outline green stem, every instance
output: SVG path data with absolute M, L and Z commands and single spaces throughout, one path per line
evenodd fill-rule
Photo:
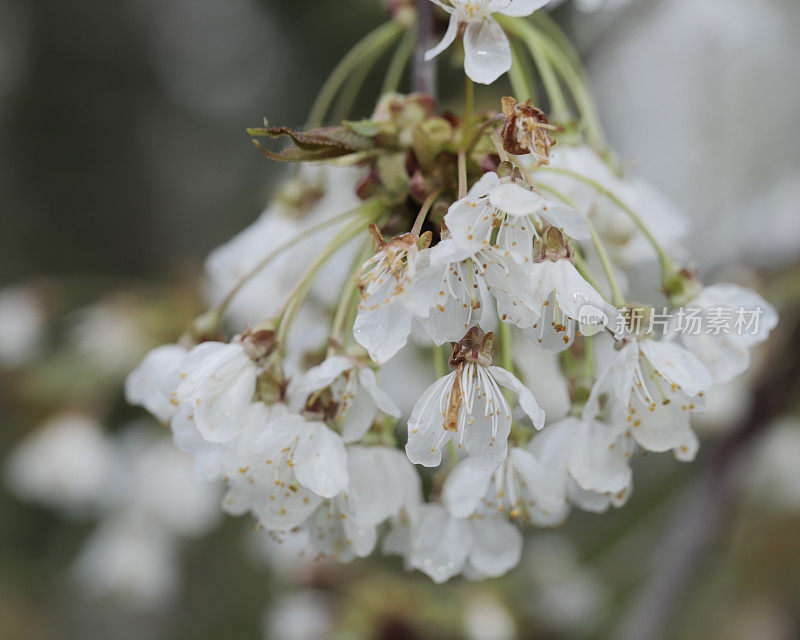
M 308 126 L 314 126 L 322 123 L 336 95 L 344 83 L 353 71 L 357 70 L 364 60 L 372 57 L 374 52 L 388 45 L 402 30 L 402 25 L 394 20 L 390 20 L 371 32 L 355 45 L 335 67 L 321 89 L 311 109 L 308 120 Z
M 590 186 L 596 191 L 610 200 L 625 212 L 632 220 L 645 236 L 653 247 L 657 254 L 663 269 L 666 271 L 673 267 L 673 262 L 641 219 L 636 213 L 615 194 L 596 181 L 575 171 L 557 167 L 545 166 L 536 170 L 539 171 L 557 173 L 569 176 Z
M 584 216 L 584 220 L 588 226 L 593 244 L 600 260 L 611 290 L 612 303 L 618 307 L 625 306 L 625 297 L 620 288 L 607 251 L 604 242 L 587 216 Z M 596 280 L 589 271 L 588 267 L 579 255 L 576 259 L 576 267 L 595 290 L 601 291 Z M 553 194 L 569 206 L 577 210 L 573 202 L 558 190 L 543 184 L 539 184 L 540 188 Z
M 512 55 L 512 65 L 509 71 L 509 77 L 512 86 L 512 90 L 520 102 L 529 98 L 533 98 L 533 93 L 526 77 L 526 71 L 523 67 L 522 59 L 516 46 L 511 45 Z
M 370 243 L 366 243 L 364 247 L 357 255 L 353 263 L 335 313 L 330 335 L 332 339 L 341 343 L 343 342 L 341 337 L 346 321 L 350 314 L 350 310 L 357 287 L 356 275 L 362 264 L 368 257 L 373 248 Z M 330 347 L 327 355 L 331 355 Z
M 363 210 L 363 204 L 356 208 L 343 213 L 321 222 L 300 232 L 285 244 L 280 246 L 267 255 L 246 274 L 242 277 L 227 295 L 214 309 L 221 314 L 222 314 L 242 289 L 248 282 L 265 268 L 276 258 L 281 254 L 304 240 L 308 239 L 313 234 L 323 229 L 336 224 L 354 216 Z
M 416 40 L 415 26 L 413 24 L 406 32 L 395 51 L 387 69 L 381 91 L 382 95 L 398 91 L 403 73 L 410 60 L 411 56 Z
M 325 263 L 338 249 L 364 229 L 368 224 L 374 222 L 385 209 L 385 205 L 380 200 L 372 200 L 363 204 L 361 208 L 362 213 L 356 221 L 340 231 L 321 252 L 293 288 L 281 306 L 279 313 L 281 319 L 277 335 L 278 344 L 284 345 L 286 336 L 296 314 L 304 301 L 318 271 Z
M 540 34 L 527 22 L 520 20 L 498 16 L 498 20 L 504 29 L 520 38 L 525 44 L 533 59 L 547 94 L 554 120 L 567 120 L 571 111 L 566 97 L 551 63 Z
M 443 189 L 438 189 L 429 194 L 423 203 L 411 230 L 412 234 L 418 237 L 428 213 L 438 197 L 441 193 Z
M 605 274 L 611 288 L 613 304 L 618 307 L 625 307 L 625 297 L 620 288 L 606 248 L 602 239 L 591 222 L 587 217 L 586 223 L 589 228 L 593 244 L 600 260 Z

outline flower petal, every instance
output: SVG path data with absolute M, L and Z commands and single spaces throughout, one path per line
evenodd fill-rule
M 489 367 L 489 372 L 499 384 L 512 390 L 519 395 L 519 403 L 523 410 L 531 420 L 536 429 L 540 429 L 544 426 L 545 414 L 543 410 L 539 405 L 532 391 L 527 387 L 514 375 L 501 367 L 495 366 Z
M 471 521 L 473 536 L 473 542 L 469 557 L 469 562 L 472 568 L 482 575 L 488 577 L 497 577 L 503 575 L 519 564 L 523 545 L 523 538 L 518 528 L 506 520 L 498 517 L 475 519 Z
M 341 437 L 321 422 L 307 422 L 299 428 L 299 439 L 295 453 L 294 468 L 295 476 L 299 482 L 324 498 L 330 498 L 345 490 L 349 481 L 349 475 L 347 467 L 347 453 Z
M 490 84 L 511 68 L 512 59 L 509 41 L 504 31 L 494 19 L 487 18 L 480 21 L 468 23 L 464 37 L 465 59 L 465 72 L 475 83 Z
M 408 440 L 405 448 L 409 459 L 412 463 L 430 467 L 438 466 L 441 462 L 442 454 L 441 447 L 452 437 L 452 433 L 443 429 L 444 422 L 443 409 L 451 391 L 456 374 L 455 370 L 433 383 L 422 395 L 416 404 L 408 422 Z
M 441 41 L 434 47 L 425 52 L 425 61 L 430 61 L 449 47 L 454 41 L 458 34 L 459 22 L 458 18 L 454 15 L 451 15 L 447 29 Z
M 467 458 L 456 465 L 448 475 L 442 490 L 442 502 L 454 518 L 467 518 L 475 512 L 486 494 L 493 471 L 476 465 L 474 459 Z

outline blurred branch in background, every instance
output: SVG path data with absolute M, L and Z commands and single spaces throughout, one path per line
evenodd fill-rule
M 800 359 L 793 356 L 800 351 L 800 334 L 799 309 L 795 299 L 792 306 L 783 310 L 781 330 L 773 338 L 767 348 L 753 392 L 750 408 L 730 432 L 717 446 L 706 469 L 688 488 L 675 509 L 671 527 L 654 546 L 658 550 L 653 559 L 652 576 L 632 603 L 616 635 L 624 640 L 659 639 L 672 637 L 681 613 L 697 587 L 696 582 L 713 555 L 714 548 L 728 534 L 736 504 L 742 497 L 736 486 L 741 463 L 750 445 L 796 402 L 795 396 L 800 382 Z

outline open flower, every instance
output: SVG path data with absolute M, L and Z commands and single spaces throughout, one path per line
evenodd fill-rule
M 541 526 L 551 526 L 561 523 L 570 509 L 566 499 L 566 488 L 563 475 L 557 470 L 544 465 L 525 449 L 514 447 L 496 470 L 483 469 L 470 458 L 463 460 L 450 472 L 443 488 L 442 501 L 453 516 L 458 518 L 498 516 L 513 519 L 525 524 L 531 523 Z
M 754 291 L 732 284 L 717 284 L 706 287 L 693 299 L 684 306 L 687 316 L 695 310 L 706 326 L 693 330 L 688 326 L 677 328 L 680 342 L 696 356 L 708 369 L 717 384 L 728 382 L 748 369 L 750 362 L 750 348 L 765 341 L 778 322 L 778 316 L 774 308 Z
M 437 344 L 458 339 L 468 322 L 475 323 L 480 317 L 477 311 L 484 293 L 490 293 L 497 301 L 500 318 L 523 328 L 531 327 L 539 318 L 541 304 L 531 296 L 531 280 L 525 268 L 533 262 L 533 244 L 537 234 L 533 219 L 542 220 L 575 238 L 589 237 L 588 227 L 577 212 L 566 206 L 550 200 L 510 179 L 501 180 L 495 172 L 488 172 L 476 183 L 465 197 L 452 205 L 444 219 L 449 236 L 420 258 L 418 274 L 410 290 L 408 304 Z
M 571 249 L 560 230 L 549 226 L 543 234 L 540 252 L 533 263 L 527 267 L 527 271 L 533 283 L 532 297 L 541 309 L 540 318 L 524 333 L 533 343 L 549 351 L 561 351 L 572 343 L 576 335 L 576 327 L 579 323 L 583 333 L 595 332 L 604 327 L 615 327 L 617 338 L 621 337 L 621 324 L 617 322 L 619 313 L 616 308 L 604 300 L 600 293 L 581 276 L 572 261 Z
M 196 426 L 205 439 L 214 442 L 225 442 L 235 435 L 251 404 L 256 387 L 257 367 L 240 343 L 205 342 L 193 348 L 183 359 L 180 366 L 180 384 L 172 394 L 171 402 L 176 405 L 190 403 Z
M 450 21 L 446 32 L 441 42 L 426 53 L 426 60 L 433 59 L 452 44 L 456 38 L 461 24 L 466 24 L 464 35 L 465 63 L 465 72 L 473 81 L 484 84 L 490 84 L 511 68 L 512 60 L 510 44 L 507 37 L 502 29 L 492 16 L 493 12 L 511 16 L 527 16 L 547 4 L 550 0 L 432 0 L 450 14 Z
M 502 576 L 520 562 L 523 543 L 522 535 L 517 527 L 501 516 L 467 519 L 456 518 L 445 508 L 438 504 L 425 504 L 420 507 L 419 519 L 411 532 L 410 543 L 406 559 L 409 566 L 424 572 L 436 583 L 442 583 L 459 574 L 472 579 Z
M 236 440 L 231 443 L 223 458 L 228 490 L 222 504 L 226 510 L 237 515 L 251 511 L 267 529 L 288 530 L 303 523 L 326 498 L 333 498 L 347 487 L 349 480 L 346 450 L 340 436 L 320 422 L 311 422 L 298 415 L 289 413 L 279 405 L 272 407 L 259 403 L 252 403 Z
M 602 398 L 605 397 L 613 419 L 627 426 L 635 441 L 645 449 L 657 452 L 673 450 L 678 460 L 693 461 L 699 447 L 699 442 L 690 425 L 690 414 L 703 410 L 705 403 L 705 393 L 714 384 L 711 375 L 703 364 L 688 350 L 673 342 L 644 338 L 631 340 L 616 353 L 613 360 L 595 383 L 586 406 L 584 416 L 600 415 Z
M 519 394 L 519 404 L 537 428 L 542 428 L 545 417 L 532 392 L 511 373 L 500 367 L 492 366 L 493 333 L 486 334 L 477 327 L 473 327 L 455 347 L 450 363 L 454 370 L 438 380 L 425 391 L 414 408 L 408 423 L 408 440 L 405 451 L 413 463 L 429 467 L 438 466 L 441 461 L 443 445 L 457 436 L 459 447 L 464 447 L 469 455 L 475 458 L 475 463 L 486 469 L 493 469 L 506 457 L 508 449 L 507 439 L 511 429 L 512 411 L 499 386 L 504 386 Z
M 414 277 L 416 260 L 421 246 L 429 242 L 430 233 L 421 238 L 409 233 L 385 242 L 375 226 L 370 226 L 373 239 L 380 247 L 376 254 L 361 267 L 357 276 L 361 297 L 357 315 L 353 329 L 355 338 L 365 348 L 376 363 L 383 364 L 396 354 L 406 343 L 411 330 L 412 314 L 403 303 L 404 293 Z
M 342 436 L 345 443 L 357 442 L 366 434 L 373 422 L 378 411 L 396 418 L 400 416 L 400 410 L 386 392 L 379 388 L 375 373 L 372 369 L 344 356 L 333 356 L 328 358 L 321 364 L 311 369 L 290 384 L 288 393 L 290 406 L 295 412 L 305 408 L 310 412 L 321 411 L 323 415 L 341 423 Z M 325 389 L 330 389 L 329 403 L 327 398 L 320 397 L 316 392 Z M 316 401 L 310 406 L 306 406 L 311 395 L 316 396 Z
M 399 514 L 402 510 L 415 509 L 421 500 L 421 480 L 413 467 L 401 452 L 393 448 L 378 446 L 370 447 L 355 445 L 347 448 L 349 480 L 347 488 L 336 497 L 323 503 L 309 519 L 306 525 L 310 535 L 311 546 L 319 553 L 346 562 L 358 557 L 365 557 L 371 553 L 377 541 L 376 527 L 386 520 Z
M 625 434 L 625 426 L 607 424 L 592 418 L 571 416 L 547 427 L 541 432 L 535 435 L 528 447 L 528 451 L 542 465 L 552 473 L 560 473 L 568 501 L 586 511 L 599 512 L 607 510 L 610 505 L 621 506 L 631 494 L 632 474 L 628 461 L 635 446 Z

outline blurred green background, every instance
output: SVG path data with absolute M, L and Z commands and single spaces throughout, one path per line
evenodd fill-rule
M 109 429 L 142 414 L 125 406 L 120 390 L 125 368 L 108 373 L 71 342 L 75 310 L 102 298 L 128 315 L 145 337 L 130 355 L 133 364 L 148 347 L 174 338 L 202 306 L 196 278 L 206 253 L 255 219 L 284 169 L 268 162 L 252 147 L 244 130 L 267 116 L 272 122 L 300 127 L 327 72 L 359 37 L 387 18 L 379 0 L 0 0 L 0 287 L 26 283 L 44 300 L 50 334 L 35 367 L 0 372 L 0 457 L 47 416 L 67 408 L 101 414 Z M 145 612 L 90 599 L 78 593 L 66 574 L 95 523 L 15 500 L 0 486 L 0 637 L 89 639 L 256 638 L 283 640 L 334 636 L 296 635 L 274 619 L 292 585 L 313 586 L 325 605 L 300 609 L 300 618 L 324 610 L 342 638 L 615 638 L 647 612 L 640 598 L 670 565 L 670 553 L 680 555 L 681 535 L 703 543 L 664 636 L 672 638 L 790 639 L 800 637 L 800 472 L 792 377 L 779 409 L 786 446 L 755 437 L 721 476 L 714 476 L 719 451 L 748 410 L 748 399 L 758 380 L 754 377 L 733 388 L 707 420 L 702 457 L 692 466 L 654 455 L 636 461 L 636 492 L 625 509 L 598 516 L 575 512 L 563 530 L 530 535 L 533 550 L 508 578 L 476 585 L 464 581 L 436 588 L 420 575 L 405 575 L 398 561 L 381 559 L 345 567 L 320 567 L 309 576 L 288 578 L 246 550 L 250 521 L 227 518 L 211 535 L 181 543 L 181 587 L 175 599 Z M 714 279 L 734 278 L 759 288 L 783 311 L 784 350 L 768 351 L 780 375 L 793 375 L 800 224 L 796 213 L 800 194 L 800 8 L 795 0 L 632 0 L 617 8 L 587 14 L 568 2 L 553 10 L 584 56 L 612 142 L 622 158 L 639 158 L 638 171 L 664 190 L 694 222 L 696 230 L 690 244 L 703 272 Z M 711 532 L 692 529 L 710 505 Z M 375 96 L 366 91 L 357 108 L 367 116 Z M 686 530 L 669 533 L 694 509 Z M 478 92 L 489 107 L 493 93 Z

